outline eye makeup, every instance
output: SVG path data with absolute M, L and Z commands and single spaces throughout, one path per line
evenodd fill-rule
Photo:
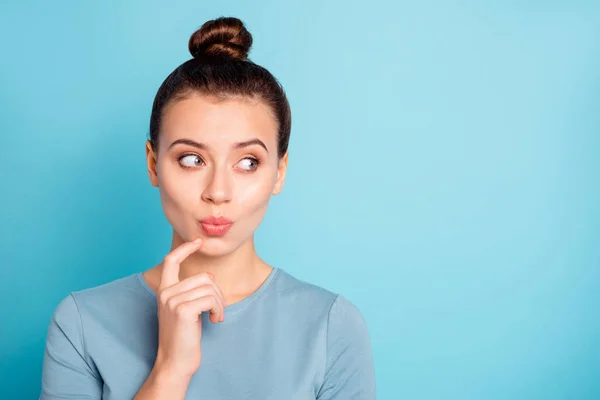
M 188 169 L 192 169 L 206 165 L 205 162 L 201 156 L 195 153 L 184 153 L 177 158 L 178 163 L 180 164 L 182 168 Z M 235 166 L 239 165 L 242 161 L 246 160 L 250 160 L 250 162 L 254 163 L 254 167 L 250 169 L 242 168 L 238 168 L 246 173 L 248 173 L 256 171 L 262 162 L 258 157 L 252 156 L 246 156 L 241 159 Z M 198 164 L 194 165 L 185 165 L 181 161 L 187 158 L 193 159 L 194 157 L 198 160 Z

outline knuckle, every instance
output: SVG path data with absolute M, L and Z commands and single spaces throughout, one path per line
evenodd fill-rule
M 221 305 L 217 298 L 214 296 L 210 296 L 210 304 L 211 308 L 219 309 L 219 310 L 221 309 Z
M 183 303 L 176 306 L 175 305 L 174 313 L 178 319 L 184 319 L 188 314 L 190 308 L 188 304 Z
M 164 290 L 160 292 L 159 291 L 158 296 L 160 304 L 165 305 L 166 305 L 170 297 L 167 291 Z
M 208 272 L 204 272 L 202 273 L 201 274 L 201 275 L 204 281 L 210 282 L 212 280 L 211 277 L 210 273 Z
M 164 258 L 164 262 L 169 264 L 176 263 L 177 261 L 177 259 L 175 255 L 171 253 L 168 253 Z
M 166 305 L 169 310 L 174 311 L 177 309 L 177 305 L 173 297 L 172 297 L 168 299 L 167 298 Z

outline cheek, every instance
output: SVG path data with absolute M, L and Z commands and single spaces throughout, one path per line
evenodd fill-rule
M 180 215 L 190 208 L 193 203 L 194 198 L 198 196 L 194 189 L 197 185 L 192 184 L 186 181 L 183 176 L 167 168 L 165 168 L 159 175 L 160 198 L 166 218 L 173 224 L 176 224 L 177 215 Z
M 265 216 L 273 188 L 274 180 L 269 177 L 246 183 L 242 185 L 236 190 L 235 199 L 235 203 L 237 207 L 241 212 L 239 216 L 243 222 L 240 226 L 241 230 L 239 232 L 245 237 L 256 230 Z
M 257 180 L 244 184 L 240 185 L 236 193 L 236 203 L 251 214 L 261 211 L 268 205 L 274 185 L 274 179 L 268 177 L 266 178 Z

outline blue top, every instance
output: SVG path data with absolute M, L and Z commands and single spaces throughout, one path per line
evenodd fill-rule
M 347 299 L 318 286 L 299 280 L 280 268 L 274 268 L 258 290 L 242 300 L 226 307 L 224 323 L 213 324 L 209 319 L 209 313 L 202 313 L 202 361 L 188 387 L 185 399 L 236 400 L 244 399 L 309 400 L 372 400 L 376 399 L 374 368 L 368 331 L 360 311 Z M 146 380 L 154 364 L 158 343 L 157 294 L 148 284 L 140 272 L 91 288 L 72 292 L 59 303 L 52 316 L 48 329 L 43 363 L 41 400 L 60 399 L 132 399 Z

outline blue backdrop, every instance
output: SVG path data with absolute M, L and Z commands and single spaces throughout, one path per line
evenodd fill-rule
M 249 58 L 270 69 L 288 91 L 293 113 L 289 174 L 283 195 L 275 197 L 257 236 L 258 251 L 267 261 L 301 278 L 342 293 L 362 309 L 372 337 L 379 399 L 600 399 L 600 36 L 600 3 L 580 1 L 423 1 L 419 2 L 316 0 L 292 2 L 266 1 L 56 1 L 4 1 L 0 7 L 0 185 L 0 312 L 0 398 L 5 399 L 38 398 L 46 328 L 55 306 L 70 291 L 98 285 L 153 266 L 168 252 L 171 233 L 155 190 L 147 180 L 144 147 L 153 95 L 171 69 L 188 58 L 187 39 L 204 21 L 223 15 L 241 17 L 256 40 Z

